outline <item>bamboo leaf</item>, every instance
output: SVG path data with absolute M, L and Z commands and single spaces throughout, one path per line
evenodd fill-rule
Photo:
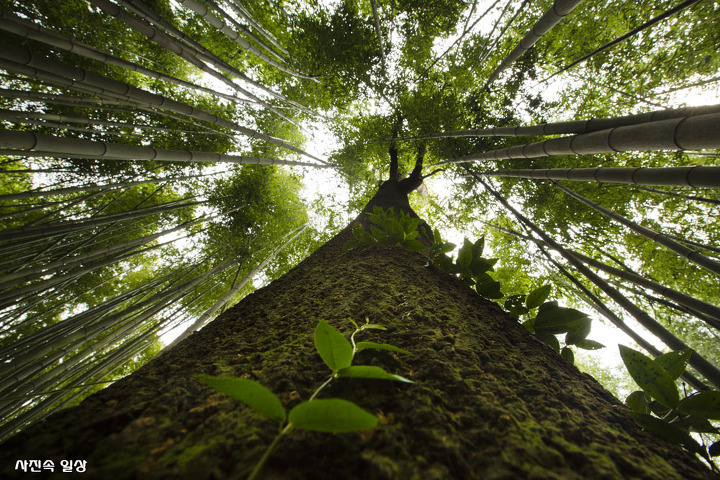
M 243 403 L 269 418 L 280 423 L 285 422 L 286 411 L 279 398 L 267 388 L 258 382 L 248 379 L 244 379 L 233 377 L 217 377 L 199 374 L 195 377 L 214 389 L 230 397 Z
M 340 399 L 319 399 L 301 403 L 293 408 L 289 414 L 289 421 L 295 428 L 330 433 L 346 433 L 370 429 L 376 426 L 379 422 L 378 418 L 351 402 Z
M 372 342 L 358 342 L 356 345 L 358 351 L 367 350 L 365 349 L 385 350 L 392 351 L 406 354 L 413 355 L 411 352 L 389 344 L 383 344 Z
M 337 330 L 322 320 L 320 320 L 314 332 L 314 342 L 316 349 L 323 360 L 330 369 L 334 372 L 346 367 L 350 366 L 353 356 L 352 344 Z
M 337 372 L 337 376 L 340 378 L 355 378 L 378 379 L 399 381 L 409 383 L 414 383 L 413 381 L 401 376 L 389 373 L 380 367 L 374 366 L 351 366 L 346 368 L 342 369 Z
M 720 391 L 703 391 L 687 397 L 679 403 L 678 410 L 685 414 L 702 417 L 710 419 L 720 420 Z
M 620 345 L 619 347 L 621 356 L 626 367 L 631 376 L 640 387 L 649 395 L 665 406 L 671 408 L 677 407 L 679 403 L 679 394 L 673 380 L 668 373 L 651 359 L 642 354 L 626 346 Z

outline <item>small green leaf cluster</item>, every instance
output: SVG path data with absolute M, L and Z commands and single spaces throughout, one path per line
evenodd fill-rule
M 367 330 L 385 330 L 384 326 L 370 323 L 367 319 L 362 326 L 350 319 L 355 328 L 348 341 L 338 330 L 321 320 L 317 325 L 314 332 L 314 345 L 323 362 L 329 367 L 332 372 L 323 384 L 316 389 L 308 401 L 300 403 L 287 412 L 280 399 L 266 387 L 254 380 L 231 377 L 216 377 L 198 374 L 196 377 L 217 391 L 243 403 L 262 415 L 278 423 L 280 431 L 254 469 L 248 479 L 256 478 L 263 465 L 282 436 L 289 434 L 294 428 L 329 433 L 346 433 L 370 429 L 376 426 L 380 422 L 379 418 L 350 401 L 336 398 L 316 399 L 317 395 L 333 380 L 339 378 L 358 378 L 388 380 L 413 383 L 410 379 L 390 373 L 378 366 L 356 366 L 352 365 L 356 352 L 369 349 L 392 351 L 405 354 L 411 353 L 393 345 L 370 342 L 355 342 L 355 334 Z
M 545 285 L 537 288 L 526 295 L 506 295 L 502 293 L 500 283 L 489 274 L 498 260 L 483 258 L 484 236 L 472 243 L 467 237 L 458 252 L 458 258 L 454 260 L 446 254 L 455 249 L 456 244 L 443 241 L 438 231 L 434 231 L 434 243 L 430 250 L 430 257 L 434 264 L 443 271 L 458 276 L 485 298 L 493 300 L 506 299 L 501 305 L 513 317 L 520 320 L 523 316 L 527 319 L 522 323 L 531 333 L 558 352 L 567 360 L 574 364 L 574 354 L 570 346 L 591 350 L 603 348 L 601 343 L 586 339 L 591 329 L 591 319 L 585 314 L 575 309 L 558 306 L 557 301 L 546 301 L 551 291 L 551 286 Z M 565 334 L 563 348 L 557 337 L 560 334 Z
M 454 260 L 446 254 L 455 249 L 456 245 L 452 243 L 443 241 L 437 229 L 434 233 L 434 243 L 430 251 L 430 258 L 436 266 L 447 273 L 457 275 L 470 286 L 475 288 L 478 293 L 485 298 L 492 299 L 498 299 L 503 297 L 500 283 L 487 273 L 492 270 L 499 259 L 487 259 L 482 257 L 485 242 L 483 237 L 474 242 L 464 238 L 463 246 L 459 249 L 457 258 Z
M 575 346 L 581 349 L 592 350 L 601 349 L 605 346 L 597 341 L 586 339 L 591 329 L 591 318 L 586 314 L 575 309 L 559 306 L 557 301 L 545 301 L 550 292 L 550 285 L 545 285 L 530 292 L 525 299 L 525 308 L 527 317 L 537 307 L 537 312 L 535 316 L 524 321 L 522 325 L 542 341 L 558 352 L 569 362 L 574 363 L 574 352 L 570 347 Z M 562 350 L 557 336 L 564 334 Z M 517 300 L 515 300 L 513 305 L 518 312 Z
M 396 214 L 392 206 L 386 210 L 379 206 L 375 206 L 372 213 L 366 215 L 371 224 L 369 232 L 359 223 L 353 224 L 352 233 L 354 238 L 346 242 L 343 246 L 343 250 L 349 250 L 353 248 L 374 246 L 381 247 L 399 246 L 411 251 L 419 252 L 429 248 L 416 239 L 420 233 L 418 229 L 422 221 L 402 211 Z
M 720 455 L 720 442 L 716 442 L 707 448 L 704 439 L 701 446 L 689 433 L 708 434 L 718 435 L 720 432 L 709 420 L 720 420 L 720 391 L 712 390 L 697 392 L 681 399 L 676 381 L 683 373 L 692 354 L 692 349 L 673 351 L 652 359 L 633 349 L 620 344 L 619 348 L 622 359 L 630 375 L 642 390 L 633 392 L 627 398 L 625 402 L 630 409 L 629 413 L 640 427 L 652 432 L 668 441 L 679 444 L 689 451 L 698 454 L 710 462 L 710 457 Z

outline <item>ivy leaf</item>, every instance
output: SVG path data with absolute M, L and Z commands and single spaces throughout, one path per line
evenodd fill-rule
M 407 239 L 403 241 L 402 246 L 408 250 L 416 252 L 420 252 L 426 250 L 428 247 L 423 244 L 419 241 L 415 239 Z
M 378 379 L 399 381 L 409 383 L 415 383 L 412 381 L 399 375 L 392 374 L 377 366 L 352 366 L 342 369 L 337 372 L 337 376 L 340 378 L 355 378 Z
M 361 223 L 354 223 L 352 229 L 352 233 L 356 240 L 361 243 L 368 244 L 372 244 L 373 240 L 369 233 L 364 229 Z
M 555 334 L 567 332 L 575 328 L 582 326 L 588 319 L 587 315 L 575 309 L 556 306 L 556 304 L 545 307 L 549 302 L 542 305 L 537 314 L 535 320 L 535 327 L 536 331 L 543 331 Z
M 703 391 L 685 398 L 679 403 L 678 410 L 688 415 L 697 416 L 716 420 L 720 419 L 720 391 Z
M 337 330 L 322 320 L 320 320 L 314 332 L 314 341 L 315 347 L 321 357 L 328 367 L 334 372 L 346 367 L 350 366 L 353 356 L 352 344 Z
M 658 365 L 650 358 L 626 346 L 619 345 L 620 354 L 627 369 L 631 376 L 640 387 L 649 395 L 665 406 L 671 408 L 677 407 L 679 403 L 679 394 L 673 380 L 663 367 Z
M 355 239 L 351 239 L 344 243 L 342 247 L 343 251 L 348 251 L 359 246 L 359 242 Z
M 670 442 L 680 444 L 686 444 L 690 438 L 688 433 L 660 419 L 649 414 L 632 411 L 629 414 L 642 429 L 649 431 Z
M 473 276 L 477 276 L 481 274 L 490 270 L 493 270 L 493 266 L 497 263 L 498 259 L 486 259 L 481 257 L 473 258 L 469 266 L 470 271 Z
M 605 345 L 601 344 L 602 343 L 592 340 L 585 339 L 576 343 L 575 345 L 579 348 L 587 350 L 595 350 L 603 348 L 605 348 Z
M 494 299 L 501 298 L 504 296 L 500 290 L 501 286 L 500 283 L 495 280 L 487 273 L 481 273 L 475 277 L 476 283 L 475 287 L 478 294 L 488 299 Z
M 460 249 L 458 253 L 457 263 L 463 267 L 463 268 L 467 268 L 470 264 L 473 258 L 472 253 L 473 244 L 465 237 L 463 246 Z
M 551 285 L 545 285 L 535 289 L 528 294 L 526 300 L 526 308 L 531 309 L 542 305 L 549 295 L 551 291 Z
M 565 343 L 569 345 L 573 345 L 585 339 L 590 332 L 591 328 L 591 318 L 586 318 L 585 320 L 581 320 L 579 324 L 569 329 L 566 335 L 565 339 Z
M 534 319 L 529 319 L 525 321 L 520 324 L 527 329 L 530 333 L 535 333 L 534 324 Z
M 472 255 L 473 259 L 480 258 L 482 257 L 482 253 L 484 248 L 485 240 L 484 235 L 477 240 L 473 243 L 472 248 Z
M 650 398 L 642 391 L 635 391 L 630 394 L 625 400 L 625 404 L 633 411 L 646 414 L 650 414 L 650 406 L 649 408 Z
M 248 379 L 244 379 L 233 377 L 217 377 L 199 374 L 195 377 L 202 381 L 215 390 L 243 403 L 260 413 L 271 419 L 281 423 L 285 422 L 286 411 L 279 398 L 267 388 L 258 382 Z
M 539 313 L 545 310 L 554 308 L 558 307 L 558 302 L 556 301 L 546 301 L 545 303 L 541 304 L 538 310 L 538 314 Z
M 574 364 L 574 355 L 573 351 L 569 348 L 568 347 L 564 347 L 560 352 L 561 356 L 569 362 L 569 363 Z
M 672 351 L 659 356 L 654 361 L 657 365 L 661 366 L 670 376 L 674 380 L 680 377 L 685 370 L 688 362 L 692 354 L 692 349 L 683 349 L 685 350 Z
M 289 412 L 289 421 L 295 428 L 330 433 L 346 433 L 370 429 L 376 426 L 379 422 L 378 418 L 352 402 L 340 399 L 316 399 L 316 400 L 300 403 Z
M 369 349 L 380 350 L 385 350 L 397 352 L 406 354 L 413 355 L 411 352 L 389 344 L 383 344 L 372 342 L 358 342 L 356 345 L 358 351 Z
M 560 352 L 560 347 L 559 342 L 555 335 L 543 332 L 535 332 L 535 336 L 550 347 L 557 352 Z

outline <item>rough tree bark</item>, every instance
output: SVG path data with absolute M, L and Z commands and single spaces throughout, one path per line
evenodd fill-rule
M 427 479 L 606 478 L 687 479 L 714 478 L 713 474 L 693 456 L 637 428 L 617 399 L 534 337 L 495 304 L 483 299 L 459 280 L 431 266 L 424 255 L 397 248 L 342 251 L 342 244 L 352 236 L 348 227 L 286 275 L 249 296 L 201 330 L 125 379 L 86 399 L 80 406 L 64 410 L 7 441 L 0 449 L 0 464 L 4 475 L 12 475 L 16 459 L 86 459 L 89 465 L 82 478 L 245 478 L 276 433 L 277 424 L 201 384 L 192 374 L 228 375 L 256 379 L 275 391 L 289 408 L 304 399 L 327 377 L 327 370 L 313 348 L 312 331 L 321 319 L 348 333 L 351 328 L 348 318 L 387 325 L 387 331 L 364 335 L 363 340 L 390 343 L 413 352 L 414 356 L 366 350 L 358 354 L 358 363 L 375 364 L 415 380 L 414 384 L 354 379 L 337 379 L 321 396 L 351 399 L 382 418 L 385 424 L 368 432 L 336 435 L 299 431 L 284 439 L 264 469 L 264 479 Z M 366 209 L 379 205 L 410 211 L 406 194 L 419 185 L 420 176 L 418 172 L 399 182 L 396 176 L 384 183 Z

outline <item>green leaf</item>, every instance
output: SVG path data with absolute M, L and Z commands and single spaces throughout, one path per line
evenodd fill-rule
M 351 366 L 346 368 L 342 369 L 337 372 L 337 376 L 340 378 L 355 378 L 378 379 L 399 381 L 409 383 L 414 383 L 413 381 L 401 376 L 389 373 L 380 367 L 374 366 Z
M 370 232 L 373 237 L 378 240 L 380 240 L 386 237 L 386 233 L 381 230 L 372 224 L 370 227 Z
M 620 354 L 627 369 L 631 376 L 640 387 L 649 395 L 662 404 L 670 408 L 674 408 L 678 406 L 679 402 L 679 394 L 673 380 L 668 373 L 651 359 L 641 353 L 625 346 L 619 345 Z
M 547 309 L 550 309 L 558 307 L 558 302 L 556 301 L 547 301 L 541 305 L 540 306 L 538 310 L 538 314 L 539 313 Z
M 291 425 L 296 428 L 329 433 L 346 433 L 370 429 L 376 426 L 379 422 L 378 418 L 351 402 L 340 399 L 316 399 L 316 400 L 300 403 L 289 412 L 289 420 Z
M 663 354 L 653 360 L 655 363 L 665 369 L 672 379 L 677 379 L 682 375 L 692 354 L 692 349 L 685 349 L 683 350 L 674 351 Z
M 530 333 L 535 333 L 534 324 L 534 319 L 529 319 L 525 321 L 520 324 L 527 329 Z
M 472 248 L 472 255 L 473 259 L 480 258 L 482 257 L 483 250 L 484 248 L 485 240 L 484 236 L 480 237 L 477 241 L 473 243 Z
M 569 348 L 568 347 L 564 347 L 560 352 L 561 356 L 569 362 L 569 363 L 574 364 L 574 355 L 573 351 Z
M 363 228 L 362 224 L 358 223 L 354 223 L 352 229 L 352 233 L 356 240 L 361 243 L 368 244 L 373 243 L 373 240 L 369 233 Z
M 469 269 L 473 276 L 477 276 L 481 274 L 490 270 L 493 270 L 493 266 L 497 263 L 498 259 L 487 259 L 479 257 L 474 259 L 474 256 L 469 266 Z
M 633 411 L 646 414 L 650 413 L 650 409 L 649 405 L 650 399 L 643 391 L 635 391 L 630 394 L 626 399 L 625 404 Z
M 549 295 L 551 291 L 551 285 L 545 285 L 535 289 L 529 293 L 526 299 L 526 308 L 531 309 L 542 305 Z
M 543 332 L 535 332 L 535 336 L 549 346 L 558 353 L 560 351 L 560 347 L 559 342 L 555 335 Z
M 286 414 L 285 409 L 278 397 L 267 388 L 258 382 L 252 380 L 233 377 L 216 377 L 199 374 L 196 377 L 214 389 L 230 397 L 243 403 L 269 418 L 280 423 L 284 422 Z
M 356 345 L 358 351 L 369 349 L 380 350 L 385 350 L 397 352 L 406 354 L 413 355 L 412 353 L 406 350 L 400 348 L 393 345 L 376 343 L 374 342 L 358 342 Z
M 500 283 L 495 280 L 487 273 L 482 273 L 476 277 L 476 291 L 482 296 L 488 299 L 494 299 L 501 298 L 504 296 L 500 290 L 501 286 Z
M 650 411 L 656 415 L 660 417 L 664 417 L 671 409 L 663 405 L 657 401 L 653 399 L 649 404 Z
M 580 322 L 579 324 L 569 329 L 566 335 L 565 340 L 566 345 L 573 345 L 585 339 L 590 332 L 591 328 L 591 318 L 586 318 L 585 320 Z
M 670 442 L 680 444 L 685 444 L 690 438 L 688 433 L 660 419 L 649 414 L 632 411 L 629 414 L 642 429 L 649 431 Z
M 708 419 L 696 416 L 691 416 L 683 415 L 670 422 L 670 423 L 684 430 L 692 432 L 703 433 L 710 433 L 717 434 L 719 430 L 711 424 Z
M 361 330 L 367 329 L 386 330 L 388 329 L 384 326 L 379 324 L 369 324 L 369 323 L 361 326 Z
M 458 253 L 457 263 L 463 267 L 463 268 L 467 268 L 470 264 L 473 258 L 472 255 L 472 250 L 473 246 L 471 242 L 465 237 L 463 246 L 460 249 Z
M 355 239 L 351 239 L 344 243 L 342 247 L 343 251 L 348 251 L 359 246 L 359 242 Z
M 320 320 L 314 332 L 314 341 L 315 347 L 322 359 L 331 370 L 335 372 L 343 368 L 350 366 L 353 356 L 352 344 L 337 330 L 322 320 Z
M 536 331 L 543 331 L 555 334 L 568 332 L 573 329 L 581 327 L 588 319 L 587 315 L 577 310 L 570 308 L 560 307 L 556 305 L 544 306 L 549 304 L 545 303 L 539 309 L 535 319 L 535 327 Z
M 595 350 L 603 348 L 605 348 L 605 345 L 604 345 L 599 342 L 591 340 L 586 339 L 578 342 L 575 345 L 579 348 L 587 350 Z
M 684 414 L 702 417 L 709 419 L 720 420 L 720 391 L 703 391 L 685 398 L 679 403 L 678 410 Z
M 402 242 L 402 245 L 405 249 L 416 252 L 420 252 L 428 249 L 428 247 L 423 244 L 419 241 L 414 239 L 407 239 Z

